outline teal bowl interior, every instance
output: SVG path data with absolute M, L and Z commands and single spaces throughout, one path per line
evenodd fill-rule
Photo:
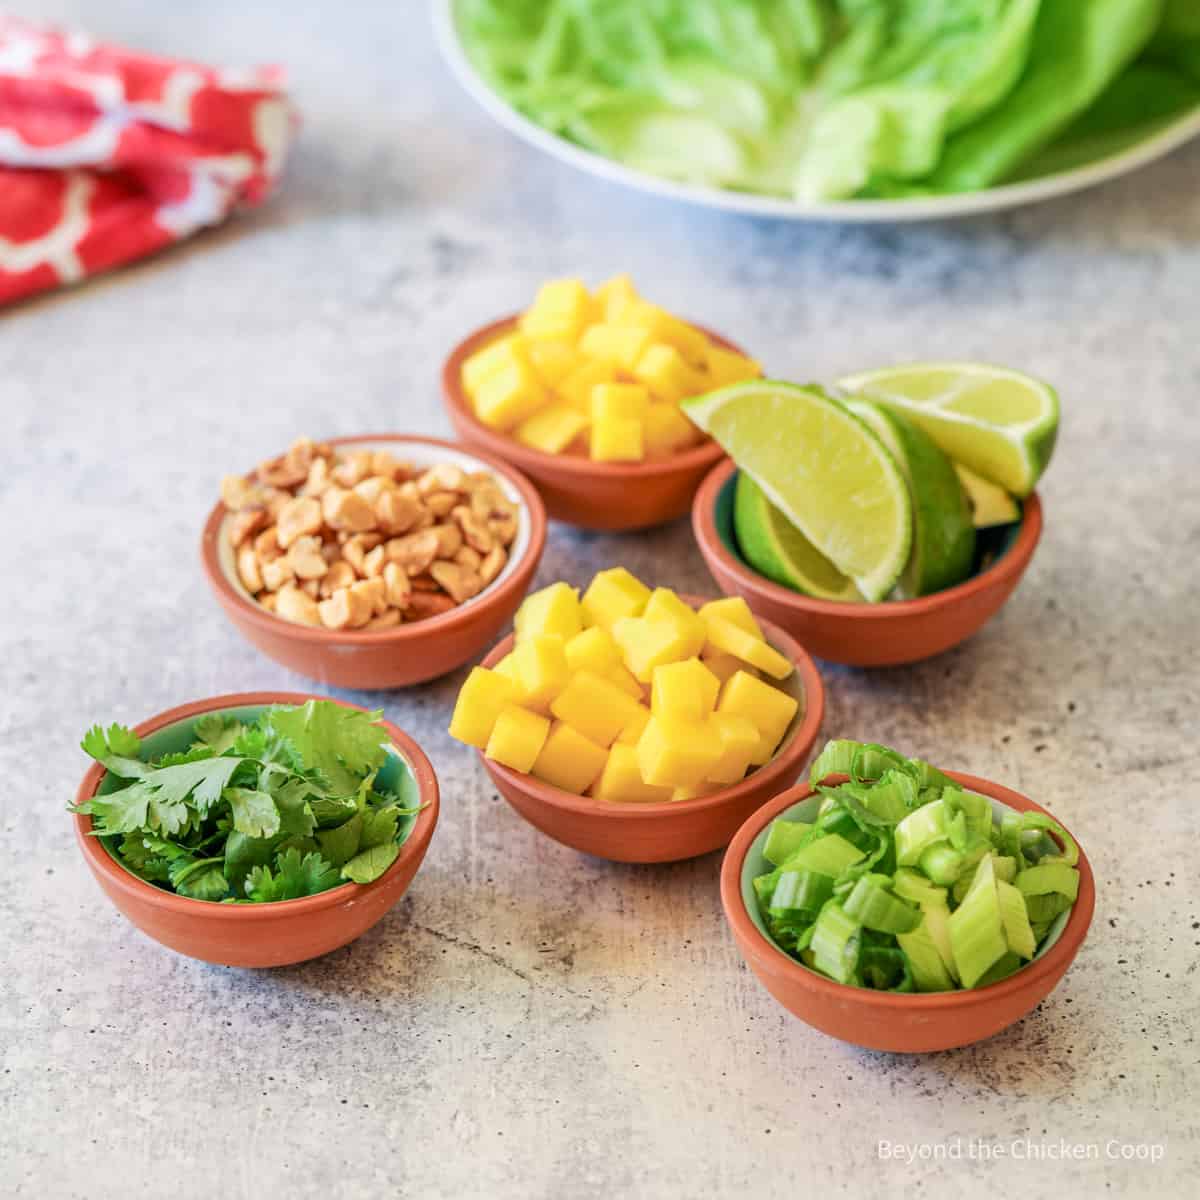
M 250 724 L 272 705 L 247 705 L 202 712 L 143 736 L 139 756 L 144 762 L 166 754 L 185 752 L 195 740 L 195 725 L 205 716 L 218 715 L 235 718 Z M 378 780 L 399 795 L 401 807 L 415 809 L 420 803 L 419 789 L 411 767 L 397 747 L 387 743 L 388 759 L 379 772 Z M 97 838 L 112 858 L 123 870 L 151 886 L 160 886 L 137 875 L 126 866 L 115 848 L 118 835 Z M 119 779 L 105 772 L 97 789 L 97 795 L 103 795 L 118 790 Z M 407 839 L 417 819 L 415 812 L 400 818 L 398 825 L 401 843 Z M 196 899 L 196 903 L 213 903 Z
M 968 580 L 991 567 L 1014 546 L 1021 528 L 1022 520 L 977 531 L 975 557 Z M 718 536 L 727 551 L 748 571 L 759 574 L 743 557 L 737 539 L 734 526 L 734 498 L 738 472 L 734 471 L 716 496 L 714 516 Z
M 749 917 L 768 943 L 784 958 L 807 971 L 812 970 L 787 953 L 774 942 L 761 916 L 753 883 L 755 878 L 772 870 L 772 865 L 764 858 L 763 851 L 770 826 L 769 821 L 754 839 L 744 859 L 741 877 L 741 896 Z M 799 802 L 780 813 L 775 819 L 810 822 L 815 821 L 822 797 L 818 793 Z M 1039 959 L 1059 940 L 1073 910 L 1073 906 L 1058 916 L 1049 929 L 1034 957 Z M 988 796 L 997 823 L 1004 814 L 1017 811 Z M 811 972 L 823 979 L 827 977 L 817 972 Z

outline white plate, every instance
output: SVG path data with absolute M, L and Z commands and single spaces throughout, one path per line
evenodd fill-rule
M 578 146 L 546 130 L 510 107 L 476 72 L 459 39 L 453 16 L 454 0 L 433 0 L 434 27 L 441 51 L 461 85 L 499 124 L 552 157 L 606 180 L 660 196 L 747 215 L 797 220 L 861 223 L 932 220 L 988 212 L 1034 203 L 1094 186 L 1137 169 L 1161 157 L 1200 134 L 1200 111 L 1187 113 L 1127 149 L 1070 170 L 972 193 L 887 200 L 853 200 L 819 203 L 803 203 L 786 199 L 680 183 L 641 172 Z

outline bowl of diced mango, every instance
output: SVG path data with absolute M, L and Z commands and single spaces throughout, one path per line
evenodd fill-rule
M 679 407 L 682 400 L 761 375 L 760 365 L 722 337 L 690 323 L 639 295 L 628 276 L 618 276 L 590 292 L 580 279 L 559 279 L 543 284 L 529 309 L 480 329 L 455 347 L 443 367 L 443 393 L 460 441 L 498 455 L 521 469 L 540 491 L 550 516 L 590 530 L 625 530 L 652 526 L 684 515 L 703 476 L 723 455 L 721 448 L 694 426 Z
M 468 677 L 459 693 L 450 727 L 451 736 L 476 748 L 500 794 L 533 826 L 565 845 L 609 860 L 665 863 L 721 849 L 751 813 L 796 780 L 813 747 L 824 711 L 823 687 L 813 661 L 798 643 L 773 625 L 757 620 L 739 596 L 708 601 L 648 586 L 622 567 L 599 572 L 583 592 L 561 581 L 528 596 L 516 614 L 514 634 L 500 642 Z

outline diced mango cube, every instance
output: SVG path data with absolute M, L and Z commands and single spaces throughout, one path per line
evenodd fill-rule
M 792 673 L 793 666 L 785 657 L 762 640 L 749 633 L 724 617 L 710 615 L 705 620 L 709 644 L 715 649 L 726 652 L 760 669 L 774 678 L 783 679 Z
M 554 787 L 576 794 L 582 794 L 595 780 L 607 762 L 608 752 L 567 724 L 555 723 L 541 751 L 530 772 L 533 776 Z
M 665 343 L 657 342 L 650 345 L 641 356 L 633 372 L 635 378 L 658 399 L 673 405 L 684 399 L 701 393 L 707 389 L 707 379 L 690 366 L 676 347 Z
M 641 329 L 646 332 L 651 342 L 671 345 L 677 349 L 685 360 L 698 366 L 706 364 L 710 341 L 704 333 L 662 308 L 644 300 L 639 299 L 617 307 L 612 316 L 608 318 L 613 324 Z
M 622 618 L 613 625 L 612 634 L 622 651 L 625 665 L 640 683 L 651 683 L 655 667 L 688 658 L 689 641 L 676 624 L 667 622 L 647 620 L 643 618 Z
M 474 397 L 476 415 L 483 424 L 498 430 L 507 430 L 535 412 L 548 402 L 549 394 L 528 363 L 524 360 L 516 359 L 491 373 L 478 384 Z
M 613 745 L 604 768 L 592 791 L 594 798 L 620 802 L 649 803 L 671 800 L 671 789 L 648 785 L 642 780 L 637 752 L 634 746 L 618 742 Z
M 695 784 L 673 788 L 670 799 L 675 802 L 697 799 L 720 790 L 726 785 L 706 780 Z
M 628 418 L 643 420 L 649 404 L 649 394 L 643 386 L 635 384 L 601 383 L 592 388 L 591 416 L 594 423 L 613 418 L 619 419 Z
M 523 444 L 547 454 L 559 454 L 588 426 L 588 419 L 564 401 L 551 404 L 530 416 L 518 425 L 514 432 L 515 439 Z
M 571 342 L 556 339 L 528 341 L 525 351 L 525 356 L 543 383 L 552 389 L 556 387 L 570 374 L 580 366 L 582 361 Z
M 616 740 L 616 744 L 636 745 L 652 715 L 650 709 L 644 704 L 639 704 L 636 711 L 624 727 Z
M 617 375 L 616 368 L 606 362 L 587 360 L 577 367 L 568 375 L 561 380 L 557 389 L 560 397 L 584 415 L 590 420 L 592 398 L 594 387 L 599 384 L 616 381 Z
M 651 590 L 625 568 L 615 567 L 598 572 L 585 591 L 580 603 L 584 617 L 588 623 L 609 631 L 617 620 L 624 617 L 636 617 L 641 615 L 651 595 Z
M 541 286 L 533 304 L 519 320 L 520 331 L 530 338 L 575 340 L 592 316 L 592 301 L 584 284 L 579 279 L 565 279 L 546 282 Z
M 565 640 L 573 638 L 581 631 L 583 613 L 577 589 L 561 581 L 527 595 L 513 618 L 517 644 L 529 637 L 540 635 L 555 635 Z
M 760 640 L 765 640 L 764 635 L 745 599 L 740 596 L 731 596 L 705 603 L 698 611 L 701 618 L 707 620 L 709 616 L 722 617 Z
M 723 683 L 739 670 L 746 670 L 753 674 L 757 672 L 739 659 L 722 651 L 715 650 L 711 646 L 706 645 L 700 656 L 701 660 L 710 671 Z
M 713 389 L 758 378 L 762 375 L 761 364 L 752 359 L 710 343 L 707 348 L 706 362 Z
M 732 712 L 713 713 L 710 722 L 711 727 L 721 743 L 722 754 L 707 776 L 709 782 L 726 784 L 735 783 L 742 779 L 760 747 L 762 736 L 753 721 L 747 716 Z
M 684 648 L 681 658 L 699 655 L 707 640 L 707 630 L 704 622 L 697 613 L 671 589 L 660 587 L 653 591 L 642 614 L 646 620 L 666 622 L 676 627 L 684 641 Z
M 610 667 L 621 665 L 621 657 L 619 648 L 605 629 L 595 624 L 567 640 L 565 651 L 569 668 L 573 672 L 589 670 L 601 675 L 606 675 Z
M 524 698 L 513 660 L 513 654 L 510 652 L 505 655 L 491 668 L 494 672 L 507 678 L 514 684 L 516 697 L 514 703 L 521 704 Z
M 545 710 L 553 699 L 567 686 L 570 677 L 565 658 L 563 637 L 534 633 L 521 639 L 513 652 L 513 663 L 523 703 L 535 709 Z
M 549 734 L 550 722 L 546 717 L 517 706 L 509 706 L 502 710 L 498 716 L 484 751 L 486 757 L 519 772 L 528 773 L 539 755 Z
M 639 418 L 607 417 L 592 422 L 590 447 L 592 460 L 601 462 L 628 461 L 635 462 L 644 460 L 644 426 Z
M 632 373 L 650 340 L 650 335 L 643 329 L 632 325 L 592 324 L 582 332 L 578 345 L 579 352 L 590 358 L 608 363 L 617 368 Z
M 671 717 L 686 721 L 701 722 L 713 712 L 721 686 L 717 677 L 702 664 L 698 658 L 690 658 L 684 661 L 657 666 L 653 671 L 651 709 L 655 716 Z
M 604 676 L 640 703 L 643 698 L 643 687 L 620 661 L 603 672 Z
M 591 671 L 583 670 L 573 676 L 551 703 L 550 710 L 555 717 L 574 728 L 592 741 L 602 746 L 609 746 L 636 712 L 639 702 L 609 680 Z
M 722 754 L 720 741 L 714 738 L 707 724 L 681 721 L 674 718 L 652 715 L 639 740 L 636 749 L 643 780 L 650 785 L 675 788 L 696 785 L 703 781 Z
M 628 274 L 620 274 L 603 283 L 595 290 L 594 300 L 604 321 L 611 321 L 613 317 L 625 304 L 638 300 L 639 297 L 632 279 Z
M 517 689 L 512 680 L 491 670 L 481 667 L 474 667 L 458 694 L 449 729 L 451 736 L 462 742 L 482 749 L 486 747 L 500 712 L 517 701 Z
M 740 670 L 724 683 L 716 709 L 717 713 L 728 713 L 746 717 L 754 724 L 760 735 L 759 745 L 751 758 L 752 765 L 763 765 L 774 752 L 799 707 L 797 699 L 777 688 Z
M 464 390 L 474 399 L 481 383 L 500 369 L 514 365 L 525 357 L 527 345 L 523 336 L 513 333 L 489 343 L 466 359 L 462 366 L 461 377 Z
M 681 410 L 672 403 L 651 402 L 643 419 L 644 431 L 643 438 L 646 458 L 666 458 L 701 441 L 701 434 Z

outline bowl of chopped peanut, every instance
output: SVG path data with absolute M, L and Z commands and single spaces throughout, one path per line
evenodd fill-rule
M 225 476 L 220 499 L 205 523 L 201 547 L 203 567 L 221 605 L 239 631 L 265 654 L 302 675 L 335 686 L 363 689 L 400 687 L 427 681 L 457 668 L 485 650 L 510 621 L 534 576 L 546 539 L 546 513 L 537 492 L 521 474 L 495 458 L 439 439 L 405 435 L 363 435 L 316 442 L 304 437 L 247 476 Z

